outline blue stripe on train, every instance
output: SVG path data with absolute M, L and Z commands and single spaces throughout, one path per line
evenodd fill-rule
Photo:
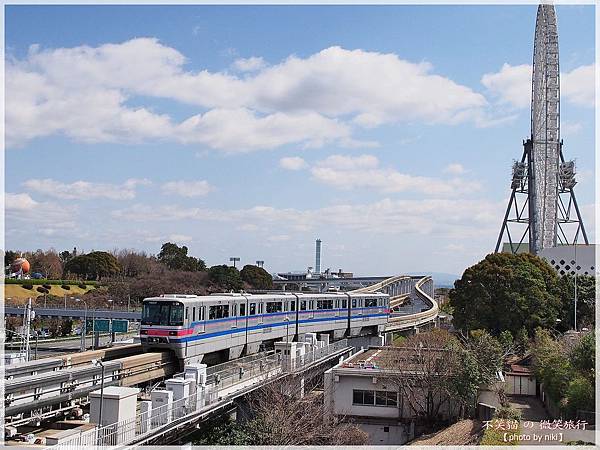
M 295 321 L 291 322 L 281 322 L 257 325 L 246 328 L 245 327 L 219 331 L 220 332 L 204 333 L 198 335 L 185 337 L 180 339 L 175 338 L 171 338 L 169 342 L 180 343 L 204 339 L 230 334 L 241 333 L 247 330 L 250 331 L 270 327 L 289 326 L 295 326 Z M 300 320 L 299 319 L 298 324 L 330 321 L 343 321 L 347 320 L 347 317 L 329 318 L 308 319 Z M 352 319 L 358 319 L 366 317 L 374 317 L 389 316 L 385 313 L 375 314 L 357 316 L 353 316 Z

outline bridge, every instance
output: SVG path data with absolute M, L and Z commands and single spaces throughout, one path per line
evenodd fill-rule
M 291 379 L 297 379 L 317 367 L 320 373 L 324 372 L 326 365 L 332 366 L 338 363 L 341 358 L 349 356 L 354 350 L 345 339 L 328 345 L 307 345 L 312 348 L 307 352 L 267 352 L 259 357 L 255 355 L 231 361 L 208 369 L 206 380 L 199 383 L 192 394 L 179 398 L 168 404 L 150 409 L 142 407 L 141 412 L 130 418 L 100 427 L 86 430 L 71 430 L 71 436 L 61 439 L 59 443 L 47 448 L 57 450 L 79 448 L 86 446 L 111 446 L 118 448 L 146 444 L 157 444 L 171 441 L 174 437 L 190 431 L 200 421 L 234 406 L 236 400 L 275 381 L 285 380 L 288 385 Z M 289 348 L 294 348 L 296 343 L 281 343 Z M 174 378 L 184 379 L 184 374 L 176 374 Z
M 63 414 L 85 403 L 90 392 L 98 390 L 101 377 L 101 368 L 88 363 L 93 359 L 106 361 L 105 386 L 132 386 L 172 377 L 177 363 L 169 356 L 160 352 L 140 354 L 141 348 L 135 344 L 122 350 L 115 348 L 82 353 L 75 353 L 58 358 L 37 360 L 14 367 L 7 367 L 5 386 L 6 424 L 14 427 Z M 120 437 L 113 424 L 77 434 L 65 439 L 73 445 L 87 445 L 90 439 L 100 439 L 104 442 L 154 443 L 168 435 L 170 429 L 178 429 L 175 423 L 185 428 L 229 406 L 239 397 L 282 377 L 288 377 L 292 380 L 314 367 L 322 368 L 322 364 L 336 363 L 340 355 L 348 355 L 356 345 L 363 345 L 344 340 L 324 346 L 301 350 L 302 343 L 275 343 L 280 352 L 262 353 L 208 368 L 207 385 L 202 387 L 203 398 L 199 392 L 173 403 L 174 411 L 185 411 L 170 428 L 147 425 L 147 417 L 159 417 L 164 411 L 146 411 L 147 416 L 138 416 L 134 422 L 118 425 L 129 430 Z M 417 331 L 420 326 L 437 323 L 438 306 L 433 297 L 433 282 L 431 277 L 394 276 L 360 288 L 356 292 L 383 292 L 390 295 L 391 315 L 383 333 Z M 111 311 L 95 317 L 122 318 L 125 311 Z M 86 310 L 57 310 L 74 318 Z M 285 354 L 305 352 L 293 362 Z M 41 310 L 47 314 L 54 314 L 56 310 Z M 136 312 L 129 312 L 127 318 L 135 317 Z M 292 352 L 290 346 L 299 346 Z M 11 414 L 17 414 L 15 421 Z

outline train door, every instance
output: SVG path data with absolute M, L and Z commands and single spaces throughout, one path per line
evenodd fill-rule
M 206 308 L 205 306 L 202 306 L 198 307 L 198 331 L 200 332 L 204 332 L 205 330 L 206 310 L 205 312 Z
M 231 322 L 231 327 L 234 328 L 238 326 L 238 320 L 237 307 L 238 307 L 237 303 L 233 302 L 230 305 L 231 317 L 233 317 L 233 319 Z

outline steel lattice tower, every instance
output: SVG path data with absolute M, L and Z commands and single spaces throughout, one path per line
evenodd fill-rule
M 511 252 L 521 251 L 527 235 L 529 252 L 536 254 L 545 248 L 555 247 L 560 244 L 575 244 L 580 234 L 588 245 L 588 240 L 573 189 L 576 183 L 574 161 L 564 161 L 562 149 L 563 144 L 560 138 L 560 83 L 558 37 L 556 15 L 554 5 L 539 5 L 536 22 L 533 58 L 531 113 L 531 138 L 523 142 L 524 150 L 521 160 L 513 163 L 511 194 L 496 246 L 496 253 L 500 250 L 503 237 L 506 233 Z M 516 224 L 527 224 L 524 231 L 520 230 L 514 235 Z M 568 224 L 576 224 L 575 231 L 569 230 Z

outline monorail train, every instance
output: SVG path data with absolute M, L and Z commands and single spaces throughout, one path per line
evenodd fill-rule
M 357 336 L 382 332 L 389 315 L 389 296 L 383 293 L 363 294 L 349 293 L 326 293 L 318 294 L 306 293 L 248 294 L 228 293 L 203 296 L 171 294 L 144 299 L 140 335 L 141 344 L 145 350 L 172 350 L 181 362 L 211 362 L 211 358 L 231 359 L 258 352 L 262 343 L 266 345 L 277 340 L 286 339 L 292 340 L 307 332 L 329 333 L 333 341 L 348 336 Z

